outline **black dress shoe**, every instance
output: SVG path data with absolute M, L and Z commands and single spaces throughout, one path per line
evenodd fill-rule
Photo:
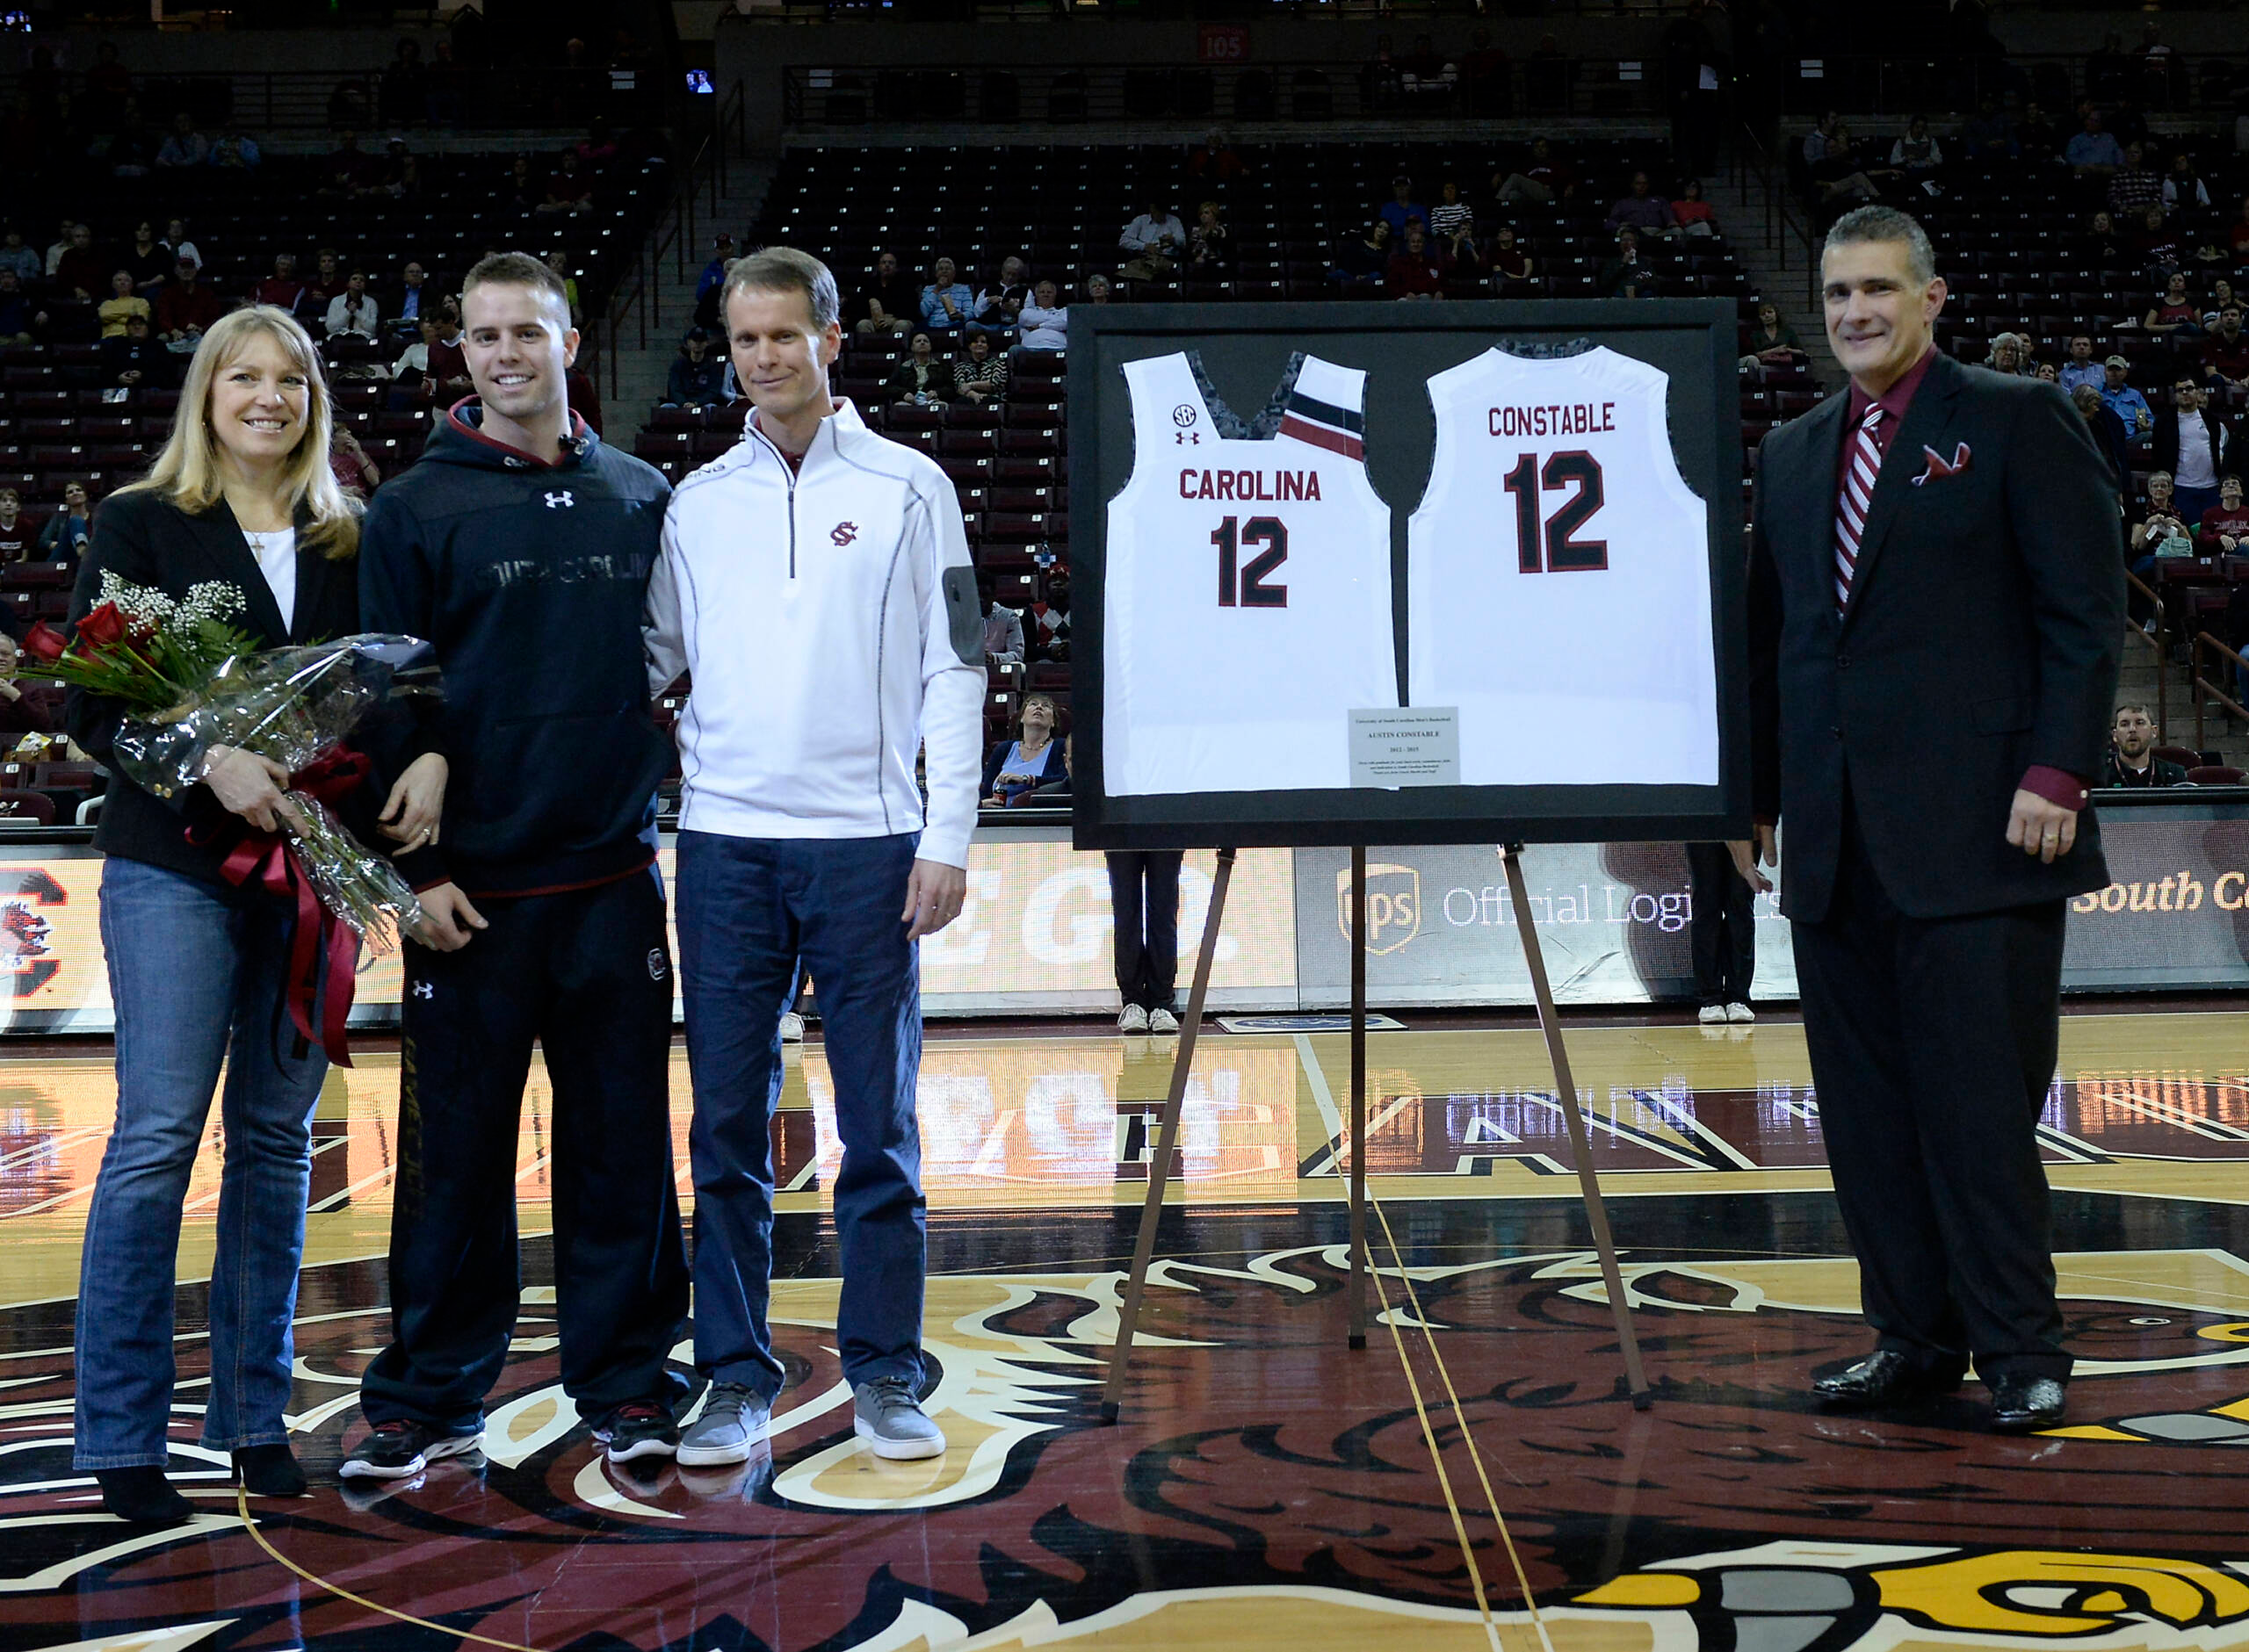
M 1881 1349 L 1841 1371 L 1815 1379 L 1811 1388 L 1816 1397 L 1830 1406 L 1858 1408 L 1899 1404 L 1949 1394 L 1960 1387 L 1961 1375 L 1932 1371 L 1915 1365 L 1906 1355 L 1893 1350 Z
M 2065 1413 L 2066 1389 L 2061 1381 L 2050 1377 L 1998 1376 L 1989 1381 L 1992 1408 L 1992 1426 L 1996 1432 L 2023 1433 L 2062 1425 Z
M 297 1497 L 306 1495 L 309 1482 L 287 1445 L 276 1443 L 237 1447 L 231 1455 L 240 1482 L 250 1495 L 269 1497 Z

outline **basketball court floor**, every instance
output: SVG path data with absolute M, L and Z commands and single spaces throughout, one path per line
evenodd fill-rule
M 777 1139 L 785 1184 L 773 1316 L 789 1374 L 765 1454 L 734 1470 L 606 1466 L 556 1384 L 553 1288 L 546 1229 L 549 1095 L 535 1074 L 518 1172 L 526 1290 L 483 1449 L 393 1487 L 338 1490 L 333 1470 L 357 1432 L 357 1375 L 381 1342 L 397 1058 L 371 1051 L 324 1098 L 297 1334 L 296 1446 L 317 1482 L 307 1499 L 243 1504 L 196 1440 L 218 1142 L 198 1175 L 181 1253 L 173 1474 L 203 1509 L 190 1529 L 140 1534 L 109 1519 L 69 1459 L 77 1243 L 112 1102 L 103 1056 L 0 1060 L 0 1652 L 58 1648 L 940 1652 L 941 1648 L 1732 1648 L 1738 1652 L 2028 1647 L 2249 1648 L 2249 1014 L 2196 1006 L 2173 1013 L 2080 1011 L 2064 1021 L 2062 1071 L 2042 1125 L 2076 1375 L 2067 1427 L 2015 1439 L 1982 1431 L 1982 1390 L 1882 1416 L 1826 1414 L 1804 1393 L 1811 1373 L 1864 1351 L 1855 1274 L 1829 1194 L 1801 1029 L 1772 1014 L 1752 1030 L 1608 1019 L 1570 1035 L 1655 1401 L 1634 1411 L 1537 1031 L 1434 1017 L 1370 1039 L 1370 1240 L 1378 1316 L 1363 1351 L 1346 1348 L 1345 1040 L 1340 1034 L 1207 1034 L 1187 1098 L 1181 1170 L 1119 1422 L 1104 1427 L 1097 1403 L 1173 1046 L 1089 1030 L 935 1032 L 922 1092 L 932 1269 L 925 1330 L 949 1454 L 932 1463 L 882 1465 L 856 1446 L 833 1342 L 837 1264 L 821 1189 L 835 1165 L 828 1072 L 817 1042 L 792 1062 Z

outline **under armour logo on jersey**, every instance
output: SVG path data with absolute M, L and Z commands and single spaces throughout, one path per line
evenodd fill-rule
M 831 541 L 839 547 L 846 546 L 854 542 L 858 532 L 857 524 L 846 521 L 838 523 L 831 531 Z
M 1970 445 L 1963 442 L 1957 444 L 1952 458 L 1949 463 L 1932 448 L 1925 446 L 1924 451 L 1927 462 L 1925 472 L 1913 479 L 1913 486 L 1920 487 L 1933 478 L 1940 479 L 1946 478 L 1970 468 L 1971 455 Z
M 434 999 L 434 984 L 425 980 L 415 983 L 412 988 L 413 994 L 416 999 Z
M 1199 445 L 1201 438 L 1201 432 L 1180 431 L 1175 435 L 1175 444 L 1186 444 Z
M 575 508 L 575 498 L 569 490 L 558 492 L 548 492 L 544 494 L 545 503 L 548 509 L 567 508 Z

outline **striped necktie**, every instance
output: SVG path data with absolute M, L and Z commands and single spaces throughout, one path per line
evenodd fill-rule
M 1855 432 L 1852 451 L 1839 498 L 1835 528 L 1835 593 L 1839 615 L 1848 607 L 1866 516 L 1884 458 L 1875 433 L 1884 411 L 1879 403 L 1870 406 Z

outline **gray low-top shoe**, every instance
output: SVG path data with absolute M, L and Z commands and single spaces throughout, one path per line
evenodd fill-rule
M 942 1456 L 947 1446 L 942 1430 L 925 1414 L 908 1384 L 897 1378 L 883 1378 L 855 1387 L 855 1433 L 870 1443 L 876 1456 L 889 1460 L 906 1461 Z
M 713 1383 L 698 1417 L 682 1431 L 675 1461 L 685 1468 L 746 1463 L 770 1422 L 770 1403 L 745 1386 L 724 1382 Z

